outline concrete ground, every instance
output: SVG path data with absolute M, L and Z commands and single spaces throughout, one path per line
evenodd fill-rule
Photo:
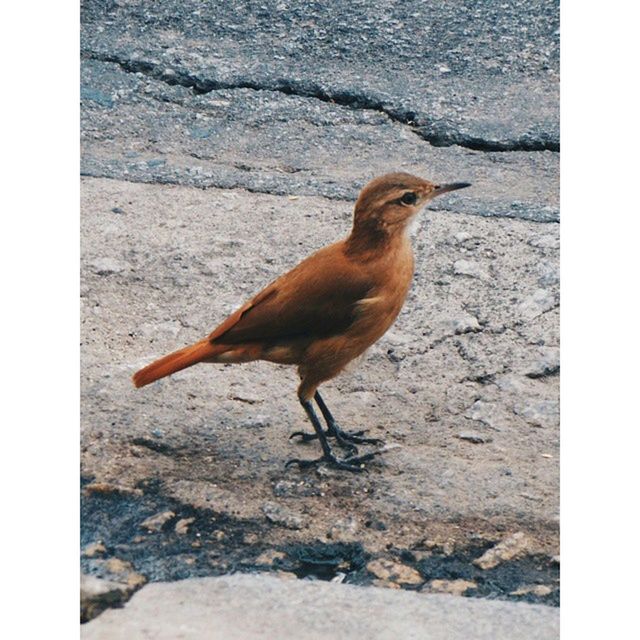
M 213 640 L 249 640 L 262 638 L 347 640 L 355 637 L 376 640 L 408 639 L 456 640 L 551 640 L 559 636 L 559 617 L 557 609 L 537 605 L 457 598 L 452 596 L 420 594 L 386 590 L 375 590 L 318 582 L 292 582 L 264 576 L 233 576 L 220 578 L 204 578 L 150 585 L 134 596 L 124 609 L 112 609 L 82 628 L 83 640 L 136 640 L 144 638 L 198 640 L 205 638 Z
M 271 11 L 246 2 L 224 3 L 214 11 L 198 2 L 83 2 L 82 31 L 82 377 L 83 571 L 102 577 L 127 581 L 121 568 L 152 582 L 259 569 L 326 578 L 344 573 L 346 582 L 422 588 L 440 579 L 473 582 L 466 594 L 557 604 L 559 406 L 558 20 L 556 3 L 401 3 L 341 2 L 333 13 L 309 2 L 284 2 Z M 416 271 L 411 292 L 396 324 L 354 369 L 324 386 L 325 399 L 344 428 L 363 429 L 387 442 L 387 451 L 359 477 L 326 469 L 304 472 L 283 466 L 291 457 L 316 457 L 317 447 L 288 441 L 290 432 L 308 427 L 295 397 L 296 371 L 264 362 L 235 366 L 200 365 L 141 390 L 132 389 L 130 374 L 154 358 L 204 336 L 246 299 L 313 250 L 348 234 L 354 198 L 370 177 L 398 168 L 437 181 L 471 181 L 473 187 L 440 199 L 422 214 L 414 236 Z M 498 567 L 485 570 L 472 563 L 492 546 L 516 534 L 527 543 Z M 393 561 L 419 573 L 414 586 L 367 568 L 377 560 Z M 300 559 L 312 546 L 316 555 L 330 549 L 339 559 L 310 567 Z M 171 513 L 150 527 L 144 521 Z
M 265 194 L 150 185 L 92 178 L 83 180 L 83 393 L 83 470 L 98 481 L 132 486 L 149 477 L 161 478 L 165 491 L 195 504 L 223 509 L 238 517 L 260 518 L 263 503 L 274 498 L 274 485 L 288 483 L 282 500 L 313 516 L 311 527 L 318 536 L 326 533 L 334 519 L 371 511 L 411 540 L 443 522 L 456 521 L 456 529 L 529 528 L 545 547 L 554 542 L 557 525 L 558 315 L 556 226 L 511 219 L 490 219 L 451 212 L 426 212 L 415 238 L 417 266 L 414 286 L 397 323 L 354 370 L 326 385 L 326 399 L 343 425 L 363 429 L 395 446 L 361 478 L 329 471 L 321 480 L 323 496 L 308 496 L 301 504 L 296 486 L 316 474 L 283 469 L 287 458 L 317 455 L 314 445 L 298 445 L 287 439 L 291 432 L 308 426 L 296 398 L 296 370 L 265 363 L 230 366 L 200 365 L 139 391 L 131 387 L 130 374 L 154 358 L 204 336 L 244 300 L 313 249 L 340 237 L 348 231 L 351 204 L 308 197 L 291 200 Z

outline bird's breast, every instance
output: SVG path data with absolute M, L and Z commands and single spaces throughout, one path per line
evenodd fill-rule
M 358 302 L 358 319 L 355 329 L 359 331 L 366 328 L 372 340 L 377 340 L 392 324 L 401 310 L 405 300 L 411 283 L 413 272 L 413 256 L 409 246 L 409 250 L 396 257 L 396 259 L 380 266 L 376 284 L 369 292 L 367 296 Z

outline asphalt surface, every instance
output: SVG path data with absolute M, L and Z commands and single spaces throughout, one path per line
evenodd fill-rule
M 85 3 L 83 7 L 83 174 L 199 186 L 237 187 L 277 194 L 299 194 L 354 199 L 365 180 L 396 167 L 437 178 L 474 181 L 474 194 L 461 193 L 449 202 L 459 210 L 482 215 L 501 215 L 545 221 L 558 219 L 558 20 L 556 3 L 364 3 L 282 3 L 267 5 L 228 2 L 216 5 L 188 2 Z M 509 159 L 492 151 L 510 149 Z

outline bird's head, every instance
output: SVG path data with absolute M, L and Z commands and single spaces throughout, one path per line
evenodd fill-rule
M 389 233 L 404 229 L 410 221 L 431 199 L 445 193 L 470 186 L 470 183 L 460 182 L 439 185 L 404 172 L 384 174 L 369 182 L 362 190 L 355 205 L 354 216 L 354 230 L 359 227 L 375 229 Z

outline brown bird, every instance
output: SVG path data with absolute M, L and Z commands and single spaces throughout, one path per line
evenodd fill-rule
M 410 222 L 428 201 L 444 193 L 470 186 L 466 183 L 436 184 L 407 173 L 390 173 L 374 179 L 365 186 L 355 204 L 353 227 L 347 238 L 319 250 L 273 282 L 226 319 L 205 339 L 159 359 L 133 375 L 134 386 L 140 387 L 198 363 L 237 363 L 260 360 L 297 366 L 301 381 L 298 390 L 298 398 L 314 428 L 315 434 L 293 433 L 305 440 L 319 439 L 324 454 L 317 460 L 292 460 L 287 463 L 304 468 L 323 462 L 347 471 L 362 471 L 364 462 L 373 458 L 378 452 L 357 456 L 356 444 L 377 444 L 382 441 L 363 437 L 364 431 L 349 433 L 339 427 L 318 391 L 318 386 L 340 373 L 350 361 L 362 354 L 388 330 L 398 315 L 405 300 L 413 276 L 414 258 L 407 230 Z M 349 457 L 337 459 L 326 438 L 333 438 Z M 311 403 L 314 398 L 328 426 L 325 431 Z

